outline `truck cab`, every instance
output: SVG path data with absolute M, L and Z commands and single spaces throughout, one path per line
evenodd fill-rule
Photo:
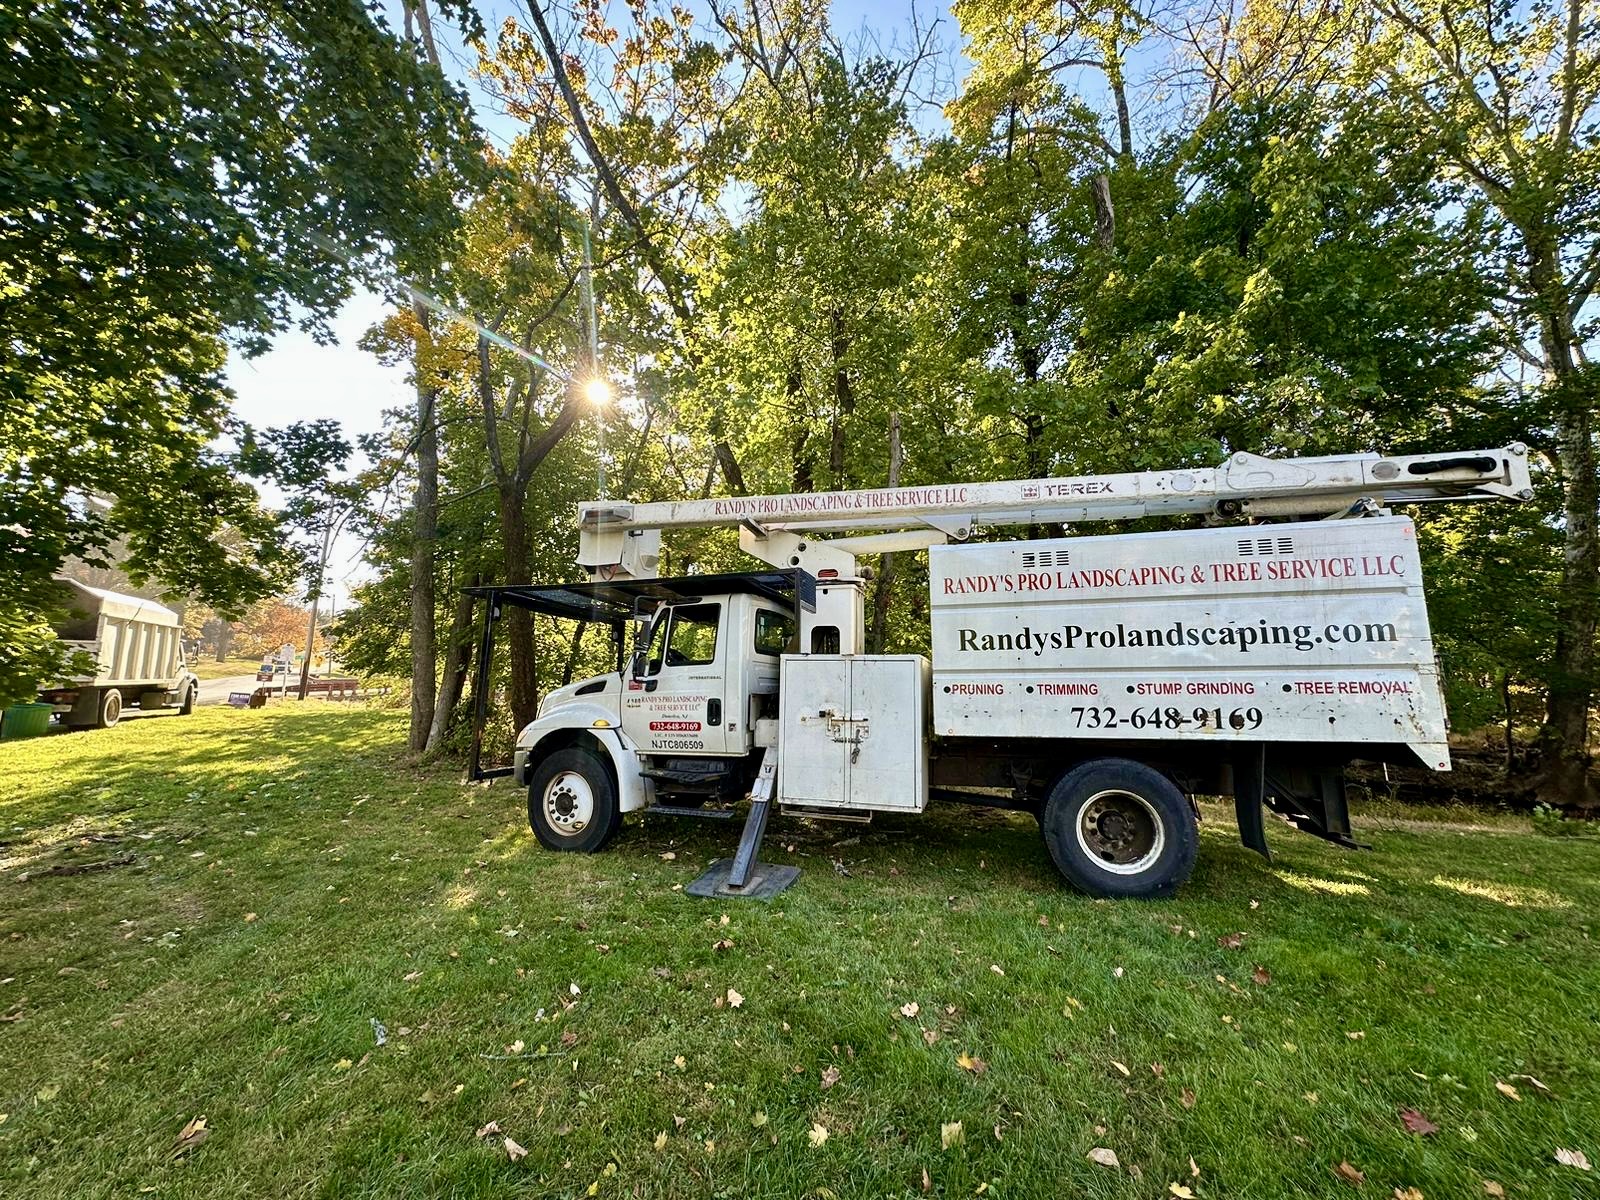
M 650 581 L 644 586 L 615 585 L 612 601 L 632 600 L 626 625 L 634 630 L 633 652 L 619 657 L 620 668 L 555 689 L 541 702 L 537 718 L 518 734 L 512 775 L 530 788 L 530 818 L 541 839 L 560 848 L 584 848 L 573 843 L 598 836 L 595 820 L 572 816 L 574 812 L 597 811 L 613 796 L 618 815 L 653 804 L 687 806 L 745 795 L 759 767 L 760 750 L 776 738 L 782 655 L 794 647 L 798 626 L 793 587 L 771 585 L 786 578 L 779 573 Z M 601 767 L 605 778 L 584 778 Z M 619 641 L 625 626 L 615 621 Z M 550 765 L 559 757 L 566 770 Z

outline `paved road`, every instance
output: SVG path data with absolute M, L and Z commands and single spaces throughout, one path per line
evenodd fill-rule
M 200 681 L 198 697 L 198 703 L 203 705 L 225 703 L 230 692 L 240 691 L 247 692 L 253 691 L 258 685 L 254 674 L 247 674 Z

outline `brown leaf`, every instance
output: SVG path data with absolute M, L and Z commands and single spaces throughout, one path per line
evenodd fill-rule
M 511 1162 L 516 1162 L 527 1156 L 528 1151 L 508 1135 L 504 1140 L 503 1146 Z
M 1155 1077 L 1160 1078 L 1164 1077 L 1165 1069 L 1162 1063 L 1150 1063 L 1150 1069 Z
M 1257 964 L 1254 968 L 1252 975 L 1252 979 L 1255 984 L 1262 986 L 1270 984 L 1272 977 L 1270 972 L 1265 966 Z
M 730 939 L 723 938 L 714 943 L 713 948 L 714 952 L 724 952 L 734 947 L 734 942 Z
M 1418 1189 L 1414 1187 L 1409 1187 L 1402 1188 L 1397 1186 L 1393 1190 L 1393 1194 L 1394 1200 L 1425 1200 L 1424 1194 Z
M 178 1158 L 199 1146 L 209 1138 L 211 1131 L 207 1126 L 207 1118 L 202 1115 L 193 1118 L 184 1126 L 175 1140 L 171 1153 L 171 1158 Z
M 938 1039 L 939 1035 L 937 1030 L 929 1028 L 922 1031 L 922 1037 L 926 1044 L 930 1046 L 934 1044 Z
M 1524 1081 L 1530 1083 L 1537 1089 L 1542 1092 L 1549 1093 L 1550 1089 L 1538 1079 L 1530 1075 L 1522 1074 L 1514 1074 L 1510 1078 Z
M 1505 1192 L 1503 1187 L 1496 1181 L 1486 1179 L 1482 1182 L 1484 1191 L 1487 1196 L 1501 1198 L 1505 1197 Z
M 1496 1090 L 1513 1100 L 1520 1102 L 1521 1098 L 1517 1088 L 1510 1084 L 1500 1081 L 1496 1081 Z
M 1354 1186 L 1359 1186 L 1365 1182 L 1365 1174 L 1346 1161 L 1341 1161 L 1338 1167 L 1333 1170 L 1337 1177 Z
M 830 1065 L 822 1071 L 820 1081 L 822 1089 L 830 1089 L 841 1079 L 841 1070 L 835 1065 Z
M 1242 931 L 1229 934 L 1216 939 L 1216 944 L 1223 949 L 1236 950 L 1241 949 L 1246 935 Z
M 920 1008 L 919 1003 L 912 1001 L 900 1006 L 899 1011 L 902 1016 L 908 1018 L 913 1018 L 918 1015 Z
M 1558 1163 L 1569 1166 L 1585 1171 L 1591 1170 L 1591 1165 L 1583 1151 L 1564 1148 L 1558 1148 L 1553 1156 Z
M 1181 1090 L 1181 1100 L 1182 1104 L 1185 1109 L 1191 1109 L 1195 1106 L 1196 1098 L 1194 1091 L 1186 1087 Z
M 924 1193 L 929 1193 L 932 1189 L 932 1182 L 928 1170 L 924 1167 L 921 1171 L 921 1188 Z
M 1119 1061 L 1112 1060 L 1111 1065 L 1124 1077 L 1130 1077 L 1131 1075 L 1129 1068 Z
M 963 1052 L 956 1057 L 957 1066 L 976 1075 L 981 1075 L 987 1070 L 988 1064 L 983 1060 L 967 1052 Z
M 1103 1147 L 1095 1147 L 1090 1150 L 1086 1156 L 1088 1160 L 1098 1165 L 1109 1168 L 1115 1168 L 1119 1166 L 1119 1159 L 1113 1150 Z
M 576 1033 L 570 1029 L 562 1033 L 560 1040 L 562 1046 L 569 1047 L 575 1045 L 578 1039 Z
M 476 1131 L 475 1137 L 481 1139 L 487 1138 L 500 1133 L 501 1129 L 497 1121 L 491 1120 Z
M 744 1000 L 744 996 L 731 987 L 727 991 L 727 1002 L 730 1007 L 734 1008 L 738 1008 L 742 1006 Z
M 1171 1195 L 1178 1198 L 1178 1200 L 1192 1200 L 1195 1194 L 1191 1188 L 1174 1180 L 1169 1185 L 1168 1190 Z
M 1192 1177 L 1197 1179 L 1201 1176 L 1201 1171 L 1192 1155 L 1188 1158 Z
M 1417 1110 L 1411 1109 L 1402 1109 L 1399 1114 L 1403 1124 L 1408 1131 L 1419 1136 L 1430 1136 L 1439 1132 L 1439 1127 Z

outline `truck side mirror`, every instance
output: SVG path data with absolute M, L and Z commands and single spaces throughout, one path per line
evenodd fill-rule
M 632 678 L 639 679 L 644 677 L 647 659 L 646 650 L 639 650 L 634 653 L 631 660 L 630 673 Z

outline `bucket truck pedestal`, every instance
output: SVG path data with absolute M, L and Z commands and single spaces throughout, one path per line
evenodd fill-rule
M 686 894 L 706 898 L 768 899 L 781 893 L 794 883 L 801 873 L 798 867 L 762 863 L 756 859 L 763 838 L 775 788 L 776 768 L 774 752 L 769 747 L 764 753 L 762 763 L 751 793 L 751 806 L 736 854 L 732 859 L 715 859 L 704 873 L 685 888 Z

